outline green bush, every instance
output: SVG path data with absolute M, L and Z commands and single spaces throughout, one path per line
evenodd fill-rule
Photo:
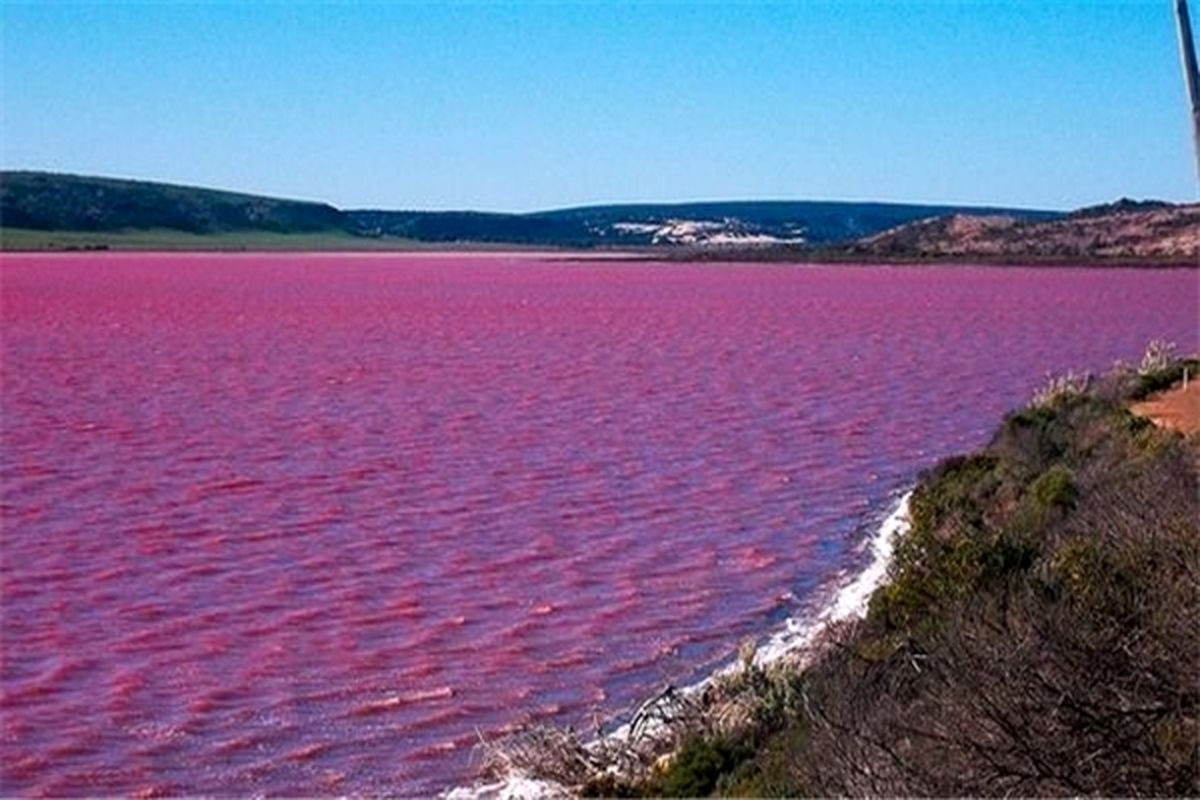
M 753 755 L 754 751 L 747 743 L 730 741 L 719 737 L 710 738 L 697 735 L 686 740 L 664 770 L 653 777 L 645 788 L 647 794 L 665 797 L 700 797 L 712 793 L 722 775 L 730 772 Z
M 1074 507 L 1078 497 L 1078 491 L 1075 485 L 1071 470 L 1062 465 L 1055 465 L 1046 471 L 1036 479 L 1030 488 L 1033 495 L 1043 508 L 1052 508 L 1069 509 Z
M 965 592 L 972 591 L 981 578 L 994 575 L 1029 559 L 1010 543 L 997 539 L 985 512 L 1004 489 L 1004 479 L 998 470 L 999 462 L 992 454 L 983 454 L 947 459 L 924 478 L 910 501 L 911 529 L 896 545 L 889 582 L 874 594 L 870 603 L 870 617 L 889 628 L 910 630 L 930 620 L 935 610 Z
M 1200 359 L 1190 358 L 1177 360 L 1158 368 L 1146 371 L 1138 375 L 1138 382 L 1134 390 L 1133 399 L 1143 399 L 1153 394 L 1170 388 L 1177 383 L 1181 383 L 1185 370 L 1192 379 L 1197 378 L 1200 370 Z
M 814 794 L 798 783 L 794 768 L 795 755 L 806 747 L 809 731 L 804 719 L 798 718 L 791 721 L 768 740 L 761 743 L 753 759 L 746 760 L 720 778 L 715 788 L 715 794 L 724 797 L 787 797 L 810 796 Z
M 945 460 L 923 479 L 911 498 L 910 513 L 914 529 L 933 531 L 939 528 L 947 519 L 954 518 L 976 525 L 982 522 L 981 509 L 984 501 L 994 492 L 999 481 L 996 474 L 997 459 L 988 452 L 969 456 L 953 457 Z

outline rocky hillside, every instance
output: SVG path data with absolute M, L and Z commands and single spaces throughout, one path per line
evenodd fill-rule
M 946 215 L 907 224 L 861 239 L 845 249 L 849 254 L 880 258 L 949 258 L 1063 260 L 1123 259 L 1177 261 L 1200 260 L 1200 204 L 1181 205 L 1123 200 L 1116 203 L 1082 209 L 1055 220 L 1021 219 L 1008 214 L 982 215 Z

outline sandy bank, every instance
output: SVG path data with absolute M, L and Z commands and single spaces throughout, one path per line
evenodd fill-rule
M 1178 387 L 1131 406 L 1132 411 L 1151 420 L 1157 425 L 1189 435 L 1200 433 L 1200 383 L 1193 379 L 1186 387 Z

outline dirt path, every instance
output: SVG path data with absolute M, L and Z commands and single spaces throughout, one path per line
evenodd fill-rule
M 1186 388 L 1176 388 L 1131 406 L 1132 412 L 1151 419 L 1155 424 L 1191 435 L 1200 432 L 1200 380 L 1192 380 Z

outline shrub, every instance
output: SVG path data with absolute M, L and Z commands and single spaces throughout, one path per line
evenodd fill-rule
M 1039 476 L 1031 486 L 1031 491 L 1039 503 L 1045 508 L 1053 508 L 1068 509 L 1074 507 L 1079 493 L 1074 483 L 1072 471 L 1062 465 L 1055 465 Z
M 1190 376 L 1195 377 L 1200 366 L 1200 359 L 1192 358 L 1175 361 L 1160 370 L 1145 373 L 1139 372 L 1139 382 L 1134 390 L 1134 399 L 1141 399 L 1160 391 L 1170 388 L 1182 380 L 1185 372 Z
M 1175 344 L 1160 340 L 1154 340 L 1149 343 L 1136 372 L 1136 380 L 1131 389 L 1132 399 L 1141 399 L 1155 393 L 1169 388 L 1182 380 L 1185 374 L 1195 376 L 1200 365 L 1200 360 L 1195 357 L 1181 358 L 1176 355 Z
M 811 796 L 815 793 L 797 783 L 795 771 L 795 755 L 806 748 L 809 730 L 805 719 L 800 718 L 792 720 L 769 740 L 761 743 L 753 759 L 746 760 L 720 778 L 715 788 L 715 793 L 724 797 L 788 797 Z
M 1060 376 L 1048 376 L 1046 384 L 1034 393 L 1032 403 L 1035 407 L 1056 405 L 1068 399 L 1082 395 L 1088 390 L 1092 382 L 1092 376 L 1088 373 L 1077 374 L 1073 372 Z
M 651 779 L 645 788 L 650 795 L 669 797 L 696 797 L 708 795 L 715 789 L 721 776 L 730 772 L 753 755 L 753 750 L 747 743 L 730 741 L 723 738 L 708 738 L 696 735 L 687 739 L 662 771 Z
M 1003 461 L 1007 472 L 1018 482 L 1022 482 L 1042 472 L 1065 455 L 1069 448 L 1070 420 L 1080 401 L 1077 397 L 1064 397 L 1054 405 L 1033 406 L 1008 414 L 988 449 Z
M 1140 363 L 1138 371 L 1140 375 L 1146 376 L 1164 372 L 1177 360 L 1175 354 L 1176 348 L 1174 344 L 1163 340 L 1152 340 L 1147 345 Z

